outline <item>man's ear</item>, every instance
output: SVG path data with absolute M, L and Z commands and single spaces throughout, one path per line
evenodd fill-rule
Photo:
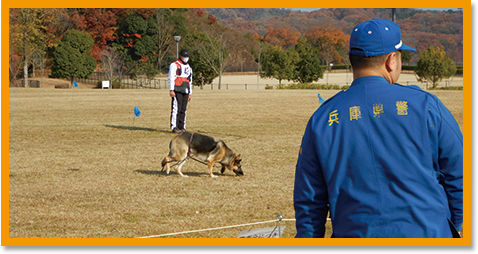
M 387 57 L 386 62 L 385 61 L 386 68 L 389 73 L 395 71 L 397 68 L 397 53 L 395 52 L 391 52 L 393 53 L 389 53 Z

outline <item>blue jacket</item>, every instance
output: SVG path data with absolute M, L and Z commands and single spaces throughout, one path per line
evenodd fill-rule
M 462 228 L 462 214 L 463 139 L 459 127 L 450 112 L 437 97 L 416 87 L 388 83 L 383 77 L 372 76 L 360 78 L 354 81 L 349 89 L 339 93 L 325 102 L 310 118 L 304 134 L 296 167 L 294 194 L 294 205 L 296 216 L 297 237 L 324 237 L 327 214 L 330 209 L 334 237 L 410 238 L 426 238 L 431 237 L 444 238 L 453 237 Z

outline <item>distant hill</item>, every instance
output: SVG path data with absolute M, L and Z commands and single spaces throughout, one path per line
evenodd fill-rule
M 344 34 L 349 35 L 354 26 L 364 21 L 375 18 L 391 19 L 393 10 L 382 8 L 335 8 L 331 9 L 326 8 L 309 11 L 297 11 L 289 9 L 271 8 L 215 8 L 206 10 L 224 24 L 238 31 L 264 37 L 269 28 L 283 27 L 298 32 L 303 36 L 311 28 L 324 25 L 340 29 Z M 461 63 L 463 58 L 463 13 L 458 9 L 443 10 L 407 8 L 408 9 L 397 8 L 395 22 L 401 26 L 403 41 L 420 51 L 424 51 L 430 46 L 444 46 L 446 51 L 455 62 Z M 416 61 L 418 56 L 413 56 Z
M 213 15 L 219 20 L 224 21 L 228 21 L 226 20 L 232 21 L 238 19 L 248 21 L 258 21 L 256 20 L 264 21 L 268 20 L 273 17 L 277 17 L 286 16 L 291 13 L 291 9 L 273 8 L 213 8 L 211 9 L 206 9 L 209 13 Z

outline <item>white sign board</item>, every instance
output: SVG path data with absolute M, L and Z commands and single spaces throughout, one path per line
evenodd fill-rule
M 107 88 L 105 89 L 109 89 L 109 81 L 102 81 L 102 89 Z
M 278 236 L 282 236 L 282 234 L 285 228 L 285 226 L 281 226 L 280 229 L 280 233 L 279 231 L 279 227 L 272 227 L 256 229 L 246 231 L 242 231 L 238 234 L 237 238 L 281 238 Z

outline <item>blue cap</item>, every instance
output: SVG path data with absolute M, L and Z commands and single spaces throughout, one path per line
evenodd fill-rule
M 393 21 L 381 19 L 372 19 L 372 20 L 361 23 L 354 28 L 351 34 L 350 40 L 349 53 L 353 55 L 365 57 L 369 57 L 387 54 L 399 50 L 416 51 L 416 49 L 402 43 L 400 27 L 395 23 Z

